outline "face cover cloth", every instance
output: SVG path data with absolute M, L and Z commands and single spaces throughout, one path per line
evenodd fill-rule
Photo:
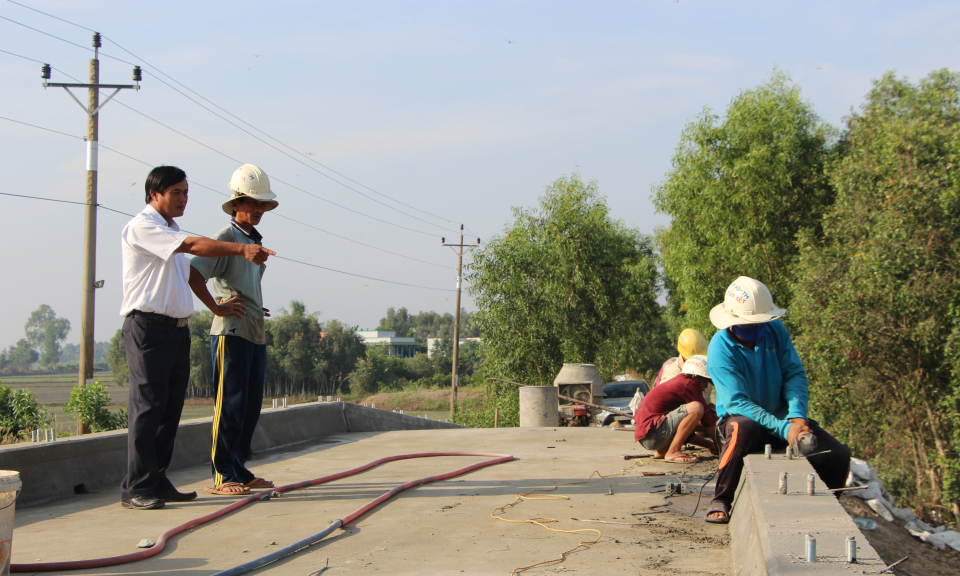
M 743 340 L 750 343 L 755 343 L 759 341 L 767 329 L 767 323 L 762 324 L 740 325 L 732 326 L 734 333 Z

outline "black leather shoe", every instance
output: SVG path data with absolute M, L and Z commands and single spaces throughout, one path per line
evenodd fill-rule
M 163 508 L 165 504 L 164 500 L 158 498 L 147 496 L 139 496 L 121 501 L 121 505 L 125 508 L 132 509 L 156 509 Z
M 198 497 L 195 491 L 187 493 L 182 493 L 171 487 L 169 490 L 162 492 L 156 493 L 157 498 L 161 499 L 167 502 L 185 502 L 193 500 Z

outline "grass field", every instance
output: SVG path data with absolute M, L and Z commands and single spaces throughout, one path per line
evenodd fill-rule
M 58 437 L 74 435 L 77 428 L 76 415 L 63 413 L 62 407 L 69 401 L 71 391 L 78 382 L 77 374 L 32 374 L 0 377 L 0 383 L 7 385 L 15 390 L 26 389 L 33 393 L 54 421 L 52 427 L 56 429 Z M 126 409 L 128 405 L 129 390 L 127 386 L 119 386 L 109 371 L 96 371 L 93 377 L 103 382 L 111 396 L 111 404 L 108 409 L 115 413 L 122 409 Z M 213 399 L 188 399 L 182 413 L 181 421 L 202 418 L 213 417 L 215 407 Z M 272 407 L 272 399 L 265 399 L 263 407 Z M 295 403 L 298 399 L 291 399 L 291 403 Z
M 0 377 L 0 382 L 17 390 L 26 389 L 32 392 L 54 421 L 53 425 L 59 437 L 75 435 L 77 426 L 75 415 L 64 413 L 62 408 L 69 401 L 70 393 L 77 382 L 77 374 L 35 374 Z M 378 402 L 381 409 L 405 408 L 405 414 L 413 416 L 425 416 L 433 420 L 449 419 L 449 411 L 445 408 L 448 392 L 431 390 L 380 395 L 368 398 L 366 402 Z M 93 377 L 103 382 L 111 396 L 110 412 L 116 412 L 128 406 L 129 387 L 118 385 L 109 371 L 96 371 Z M 180 421 L 212 417 L 215 408 L 213 399 L 187 399 Z M 483 396 L 478 393 L 462 391 L 460 401 L 471 405 L 480 401 Z M 316 400 L 312 398 L 289 398 L 291 404 Z M 272 407 L 272 399 L 264 399 L 264 408 Z
M 74 374 L 42 374 L 38 375 L 28 375 L 6 376 L 0 377 L 0 382 L 11 387 L 15 390 L 28 389 L 37 397 L 39 403 L 46 406 L 53 405 L 62 406 L 68 402 L 72 388 L 78 383 L 78 376 Z M 102 381 L 110 393 L 112 402 L 126 402 L 128 397 L 128 388 L 118 386 L 110 371 L 99 371 L 94 373 L 94 378 Z

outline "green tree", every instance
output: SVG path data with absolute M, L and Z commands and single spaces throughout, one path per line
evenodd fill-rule
M 394 330 L 398 336 L 412 336 L 422 343 L 431 337 L 441 337 L 452 338 L 455 318 L 453 314 L 449 313 L 440 314 L 434 311 L 422 311 L 412 316 L 404 307 L 397 309 L 389 306 L 385 317 L 381 318 L 377 330 Z M 473 314 L 461 308 L 461 320 L 460 333 L 461 337 L 473 337 L 480 336 L 480 332 L 473 319 Z
M 473 317 L 483 336 L 484 364 L 490 375 L 536 385 L 550 384 L 564 362 L 594 363 L 606 378 L 630 368 L 640 370 L 660 365 L 669 348 L 658 298 L 659 282 L 650 238 L 610 218 L 605 200 L 598 193 L 596 182 L 585 183 L 576 175 L 560 178 L 547 188 L 536 209 L 513 208 L 515 221 L 475 253 L 466 276 L 479 311 Z
M 123 386 L 129 383 L 129 372 L 122 337 L 122 331 L 118 329 L 109 342 L 109 347 L 104 355 L 109 368 L 115 380 L 119 386 Z
M 817 230 L 823 209 L 831 203 L 833 195 L 822 170 L 831 153 L 827 144 L 835 130 L 822 122 L 801 96 L 800 89 L 782 73 L 776 70 L 769 82 L 735 96 L 722 121 L 708 109 L 684 130 L 665 181 L 654 187 L 653 201 L 658 211 L 671 216 L 671 226 L 657 230 L 657 244 L 670 291 L 670 304 L 678 324 L 698 329 L 708 336 L 715 331 L 708 318 L 709 310 L 723 299 L 725 288 L 738 276 L 745 275 L 761 279 L 773 292 L 779 305 L 789 307 L 797 257 L 796 235 L 803 230 Z
M 69 402 L 62 408 L 65 413 L 77 413 L 81 421 L 91 428 L 92 432 L 100 432 L 126 428 L 128 423 L 128 416 L 125 410 L 121 409 L 117 414 L 110 413 L 107 407 L 111 401 L 110 393 L 101 380 L 96 380 L 85 386 L 75 386 L 71 392 Z
M 188 397 L 210 398 L 217 396 L 213 381 L 213 361 L 211 351 L 211 343 L 210 332 L 214 315 L 207 309 L 193 315 L 188 322 L 191 339 L 190 362 L 190 380 L 187 393 Z M 122 341 L 120 347 L 122 353 Z
M 50 422 L 50 417 L 31 392 L 27 390 L 19 390 L 15 391 L 9 386 L 0 385 L 0 437 L 3 441 L 8 442 L 26 439 L 33 430 L 47 426 Z
M 12 369 L 17 372 L 24 372 L 29 371 L 31 365 L 39 359 L 39 355 L 32 345 L 25 339 L 21 339 L 8 351 L 7 358 Z
M 290 311 L 281 309 L 278 317 L 267 322 L 267 372 L 266 395 L 304 395 L 317 393 L 318 387 L 317 366 L 321 327 L 318 320 L 319 312 L 308 313 L 305 304 L 295 300 L 290 302 Z
M 39 354 L 39 358 L 42 365 L 49 368 L 55 367 L 60 357 L 62 344 L 70 330 L 70 321 L 64 318 L 58 318 L 52 308 L 43 303 L 38 309 L 32 312 L 25 326 L 26 339 Z
M 380 380 L 383 376 L 383 367 L 379 361 L 379 357 L 371 355 L 366 357 L 358 359 L 353 371 L 348 375 L 351 391 L 356 394 L 367 395 L 376 394 L 379 390 L 379 384 Z
M 320 383 L 320 394 L 334 395 L 340 393 L 341 389 L 348 383 L 348 377 L 356 365 L 358 360 L 364 357 L 366 353 L 366 347 L 359 335 L 351 328 L 336 320 L 328 320 L 323 327 L 323 335 L 318 345 L 316 370 Z
M 960 519 L 960 253 L 960 75 L 941 70 L 914 85 L 889 73 L 875 83 L 861 112 L 848 118 L 844 157 L 829 169 L 830 179 L 837 192 L 836 204 L 826 213 L 822 238 L 809 231 L 802 235 L 794 320 L 802 329 L 796 341 L 812 381 L 811 410 L 859 454 L 875 463 L 888 489 L 904 503 L 937 519 L 945 510 Z

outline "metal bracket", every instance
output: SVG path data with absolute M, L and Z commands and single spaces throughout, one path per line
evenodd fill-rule
M 51 83 L 44 81 L 43 87 L 62 87 L 90 117 L 95 116 L 121 89 L 132 89 L 139 90 L 139 83 L 131 85 L 95 84 Z M 113 88 L 114 92 L 110 95 L 91 112 L 69 89 L 74 88 Z

